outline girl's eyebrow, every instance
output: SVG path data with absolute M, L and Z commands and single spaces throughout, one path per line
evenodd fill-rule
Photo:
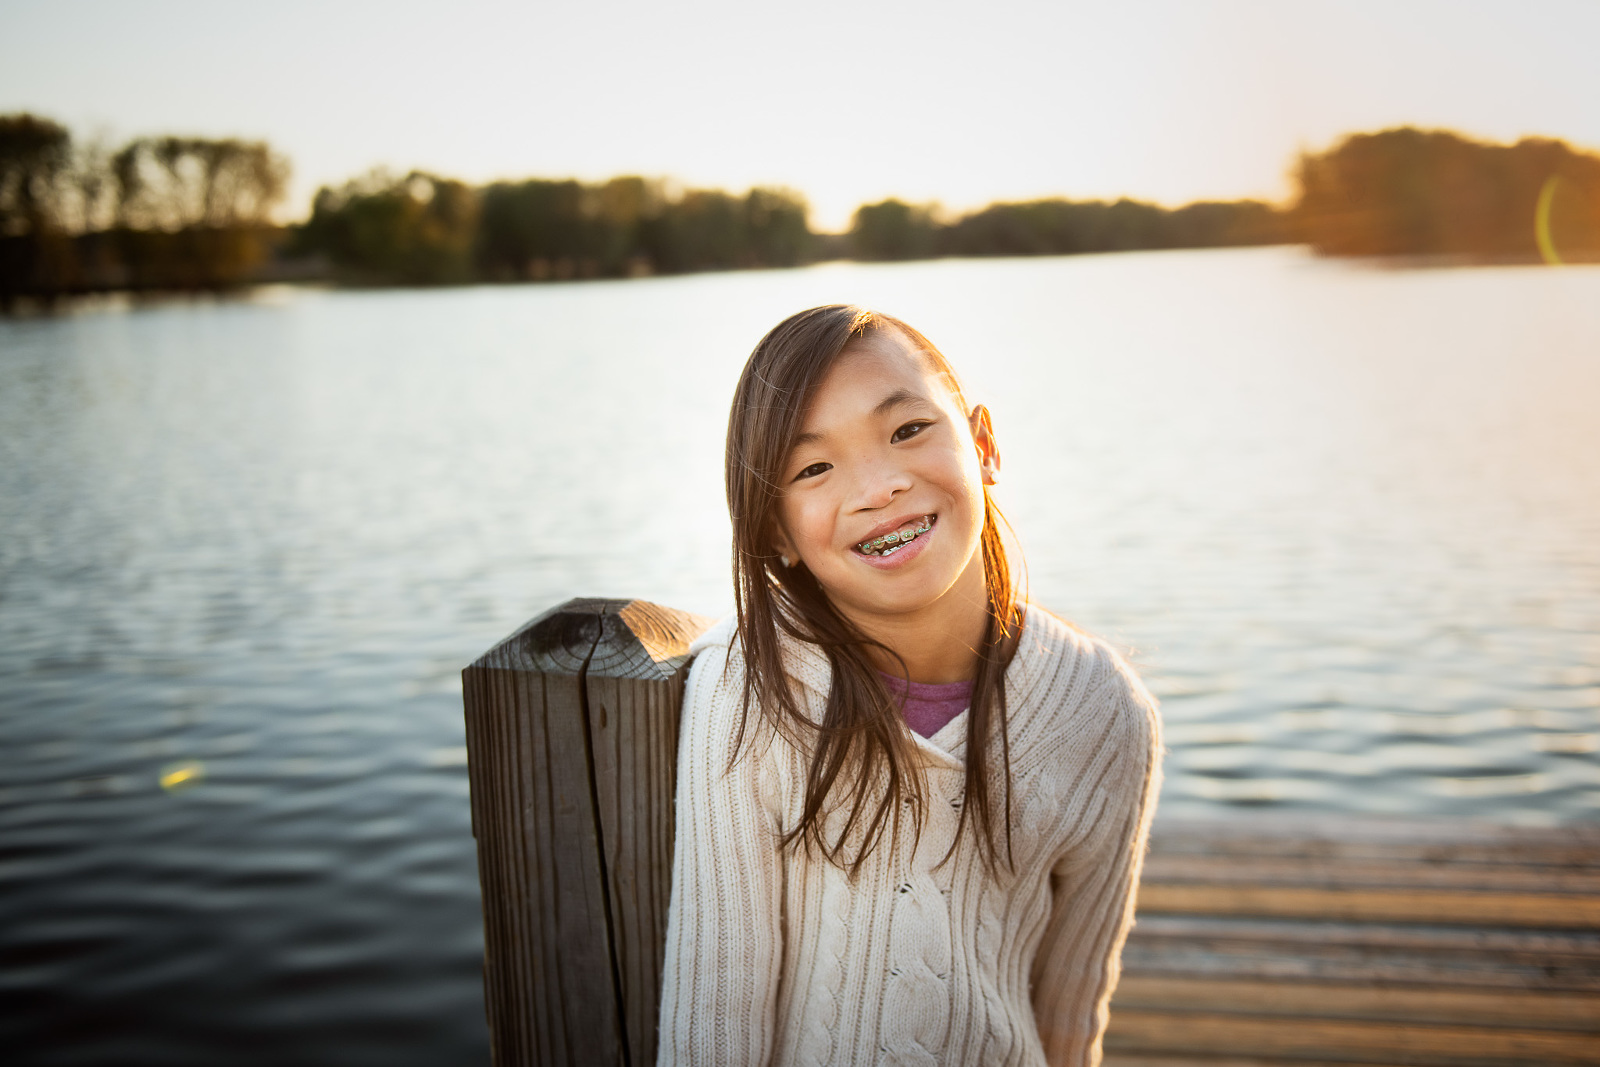
M 920 401 L 924 398 L 908 390 L 902 388 L 896 390 L 885 397 L 873 410 L 873 415 L 882 415 L 899 406 Z

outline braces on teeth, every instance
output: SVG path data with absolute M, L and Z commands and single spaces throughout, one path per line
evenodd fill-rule
M 928 532 L 933 525 L 932 516 L 923 518 L 916 526 L 903 532 L 898 529 L 878 538 L 863 542 L 856 547 L 865 554 L 884 556 L 892 554 L 921 534 Z

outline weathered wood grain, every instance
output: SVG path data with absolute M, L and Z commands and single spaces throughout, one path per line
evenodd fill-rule
M 1591 933 L 1480 929 L 1453 927 L 1163 915 L 1141 915 L 1123 952 L 1125 973 L 1159 976 L 1249 977 L 1285 982 L 1367 983 L 1386 988 L 1408 986 L 1571 992 L 1600 992 L 1600 938 Z
M 1140 887 L 1139 906 L 1148 913 L 1260 916 L 1387 922 L 1413 922 L 1562 929 L 1600 929 L 1600 897 L 1552 893 L 1520 893 L 1462 889 L 1327 888 L 1318 886 L 1182 883 L 1153 882 Z
M 1335 1062 L 1327 1060 L 1306 1059 L 1297 1057 L 1291 1060 L 1278 1057 L 1235 1056 L 1228 1054 L 1180 1054 L 1176 1055 L 1133 1053 L 1109 1051 L 1102 1061 L 1103 1067 L 1349 1067 L 1350 1061 Z M 1408 1067 L 1395 1060 L 1364 1060 L 1361 1067 Z
M 1511 826 L 1467 820 L 1425 820 L 1296 813 L 1279 815 L 1257 814 L 1247 818 L 1159 820 L 1152 834 L 1152 855 L 1164 857 L 1211 855 L 1240 861 L 1248 857 L 1322 859 L 1342 863 L 1364 859 L 1392 859 L 1415 866 L 1475 863 L 1514 868 L 1561 868 L 1600 871 L 1600 825 L 1580 825 L 1555 828 Z
M 1431 1067 L 1526 1067 L 1530 1065 L 1592 1065 L 1600 1061 L 1600 1034 L 1516 1028 L 1435 1025 L 1407 1022 L 1298 1018 L 1288 1025 L 1284 1019 L 1261 1018 L 1239 1013 L 1224 1015 L 1203 1012 L 1120 1010 L 1114 1013 L 1105 1043 L 1107 1050 L 1142 1049 L 1154 1043 L 1190 1053 L 1265 1056 L 1287 1059 L 1318 1059 L 1349 1063 L 1400 1063 Z
M 1112 1004 L 1107 1067 L 1176 1067 L 1177 1063 L 1261 1067 L 1372 1064 L 1456 1067 L 1600 1063 L 1600 835 L 1592 828 L 1528 829 L 1441 822 L 1262 818 L 1230 822 L 1169 822 L 1157 827 L 1138 900 L 1138 922 L 1123 953 L 1124 977 Z
M 1314 886 L 1343 889 L 1422 889 L 1600 896 L 1600 870 L 1560 866 L 1491 864 L 1468 862 L 1427 862 L 1415 858 L 1357 859 L 1284 855 L 1267 856 L 1187 855 L 1158 852 L 1151 855 L 1144 866 L 1144 879 L 1151 884 L 1199 884 L 1259 886 Z
M 1456 1025 L 1499 1026 L 1594 1032 L 1600 1019 L 1600 994 L 1506 989 L 1487 990 L 1324 982 L 1308 983 L 1192 976 L 1166 977 L 1140 973 L 1124 977 L 1116 993 L 1118 1010 L 1168 1011 L 1178 1007 L 1187 1012 L 1382 1021 Z
M 656 1016 L 670 881 L 678 715 L 690 643 L 710 621 L 639 601 L 572 600 L 528 623 L 463 671 L 473 829 L 477 838 L 485 927 L 485 997 L 495 1064 L 651 1064 L 656 1056 Z

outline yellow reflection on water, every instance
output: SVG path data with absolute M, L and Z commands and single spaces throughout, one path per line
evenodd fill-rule
M 198 761 L 189 761 L 182 763 L 170 765 L 161 772 L 159 782 L 162 789 L 169 792 L 180 791 L 199 783 L 204 777 L 204 766 Z

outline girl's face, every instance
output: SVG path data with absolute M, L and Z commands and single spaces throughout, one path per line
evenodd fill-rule
M 937 605 L 954 592 L 960 602 L 985 603 L 980 540 L 985 514 L 982 485 L 992 484 L 1000 460 L 984 408 L 963 411 L 950 386 L 907 336 L 887 328 L 851 344 L 837 360 L 815 393 L 783 472 L 774 547 L 792 561 L 804 562 L 840 612 L 859 621 L 872 616 L 906 615 Z

